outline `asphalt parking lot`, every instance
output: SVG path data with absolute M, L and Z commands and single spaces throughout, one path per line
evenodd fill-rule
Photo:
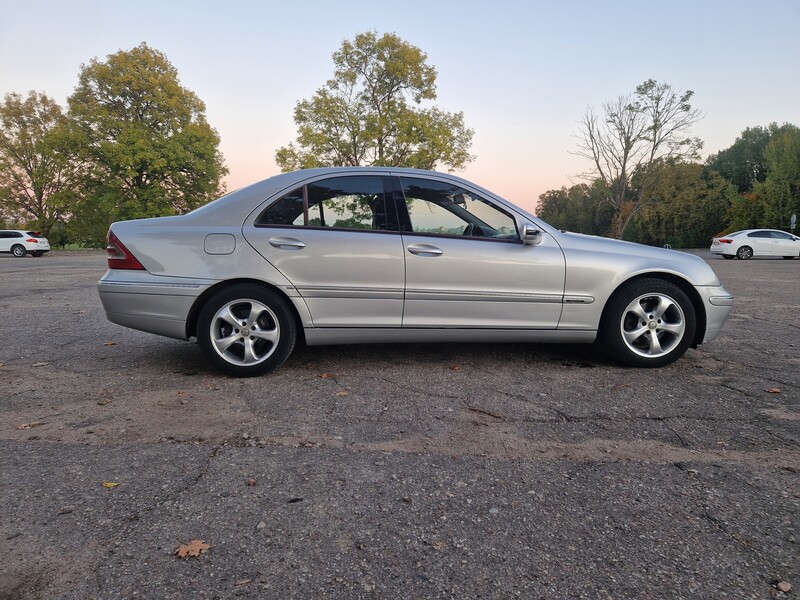
M 397 345 L 300 348 L 276 374 L 241 381 L 216 374 L 204 363 L 196 345 L 124 329 L 106 321 L 94 285 L 106 269 L 103 252 L 55 252 L 39 259 L 0 257 L 0 598 L 719 598 L 793 597 L 800 588 L 800 260 L 725 261 L 700 250 L 737 300 L 722 337 L 663 369 L 635 370 L 612 364 L 595 347 L 542 345 Z M 211 547 L 198 557 L 178 558 L 174 551 L 195 539 Z

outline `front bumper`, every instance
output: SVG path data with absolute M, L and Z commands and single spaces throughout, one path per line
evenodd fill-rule
M 696 289 L 700 295 L 704 305 L 706 313 L 706 330 L 702 343 L 710 342 L 717 338 L 724 324 L 727 320 L 733 307 L 734 297 L 722 286 L 697 286 Z

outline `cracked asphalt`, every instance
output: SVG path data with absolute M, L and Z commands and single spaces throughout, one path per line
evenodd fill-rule
M 607 360 L 601 349 L 587 346 L 464 344 L 301 347 L 277 373 L 256 379 L 236 380 L 214 373 L 203 361 L 196 345 L 124 329 L 106 321 L 94 285 L 106 269 L 103 252 L 56 252 L 39 259 L 0 258 L 0 598 L 671 598 L 791 598 L 800 590 L 800 299 L 800 260 L 723 261 L 698 250 L 737 298 L 733 313 L 719 340 L 692 351 L 670 367 L 653 370 L 626 369 Z M 177 559 L 175 549 L 198 538 L 212 547 L 198 558 Z

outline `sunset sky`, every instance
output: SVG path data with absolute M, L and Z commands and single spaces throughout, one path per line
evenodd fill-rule
M 465 1 L 341 2 L 130 0 L 0 0 L 0 94 L 41 90 L 63 105 L 75 87 L 81 64 L 144 43 L 165 53 L 178 71 L 182 84 L 206 102 L 208 122 L 221 134 L 221 150 L 229 167 L 228 190 L 277 174 L 275 151 L 295 138 L 292 111 L 297 100 L 308 98 L 333 75 L 332 54 L 344 40 L 364 31 L 391 32 L 422 49 L 438 72 L 436 106 L 451 112 L 464 111 L 466 124 L 474 129 L 473 162 L 459 174 L 531 210 L 542 192 L 569 184 L 588 165 L 573 154 L 578 120 L 586 109 L 631 91 L 649 77 L 695 93 L 694 103 L 706 116 L 693 130 L 705 143 L 704 156 L 731 145 L 745 127 L 800 120 L 800 0 L 644 2 L 640 1 L 484 2 Z

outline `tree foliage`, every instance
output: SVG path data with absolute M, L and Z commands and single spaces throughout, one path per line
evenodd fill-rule
M 464 125 L 463 113 L 449 113 L 436 107 L 422 108 L 422 102 L 436 99 L 436 70 L 427 63 L 427 55 L 418 48 L 389 33 L 379 37 L 373 32 L 357 34 L 353 41 L 345 40 L 338 51 L 333 54 L 334 76 L 308 100 L 298 101 L 294 111 L 294 120 L 298 128 L 297 141 L 277 150 L 276 161 L 283 171 L 324 166 L 399 166 L 432 169 L 441 164 L 452 170 L 463 168 L 473 157 L 468 154 L 474 132 Z
M 693 91 L 680 91 L 665 83 L 659 83 L 651 79 L 638 86 L 633 94 L 626 95 L 605 103 L 600 115 L 589 107 L 580 121 L 578 137 L 579 141 L 577 154 L 591 161 L 591 169 L 582 175 L 586 178 L 602 180 L 608 192 L 606 202 L 613 208 L 615 216 L 614 235 L 621 238 L 629 221 L 646 206 L 647 199 L 654 200 L 654 196 L 647 196 L 650 168 L 656 161 L 667 159 L 686 160 L 697 158 L 703 143 L 699 139 L 689 136 L 690 129 L 702 116 L 691 104 Z M 631 185 L 632 176 L 639 174 L 639 184 L 635 190 Z
M 107 57 L 105 63 L 94 59 L 82 66 L 76 91 L 68 100 L 71 120 L 70 143 L 89 168 L 83 180 L 84 197 L 76 207 L 72 223 L 75 234 L 86 244 L 102 245 L 109 224 L 116 220 L 178 214 L 190 210 L 211 200 L 222 193 L 221 178 L 228 172 L 218 149 L 219 135 L 206 121 L 204 104 L 194 93 L 180 85 L 177 71 L 164 54 L 143 43 L 129 51 L 120 51 Z
M 607 195 L 607 191 L 602 180 L 596 180 L 591 186 L 584 184 L 573 185 L 569 188 L 563 187 L 559 190 L 550 190 L 540 195 L 537 215 L 552 225 L 561 229 L 581 233 L 597 235 L 605 235 L 611 227 L 613 212 L 611 206 L 604 202 Z
M 648 198 L 645 207 L 630 221 L 628 236 L 641 243 L 656 245 L 668 244 L 678 248 L 693 248 L 707 245 L 724 227 L 725 219 L 733 199 L 737 194 L 734 186 L 718 174 L 705 170 L 701 164 L 666 160 L 662 160 L 650 166 L 653 172 L 649 174 Z
M 68 213 L 76 198 L 77 178 L 81 171 L 80 165 L 67 149 L 64 143 L 64 133 L 67 121 L 61 107 L 45 94 L 32 91 L 25 97 L 16 93 L 6 94 L 4 102 L 0 106 L 0 207 L 6 219 L 24 222 L 48 235 L 56 222 Z

